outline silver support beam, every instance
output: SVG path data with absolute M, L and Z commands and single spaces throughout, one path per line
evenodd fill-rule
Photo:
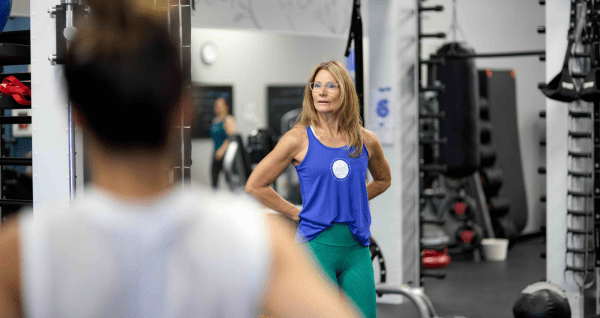
M 76 162 L 75 155 L 76 157 L 75 136 L 73 120 L 73 113 L 72 104 L 69 100 L 68 105 L 68 132 L 69 154 L 69 190 L 71 203 L 75 199 L 76 191 Z M 66 28 L 72 28 L 74 25 L 74 11 L 73 4 L 75 4 L 79 1 L 75 0 L 62 0 L 60 2 L 66 6 Z M 70 42 L 67 38 L 67 49 L 70 45 Z
M 31 68 L 33 133 L 32 138 L 33 165 L 32 170 L 33 176 L 34 214 L 37 208 L 56 201 L 67 203 L 70 197 L 69 146 L 67 96 L 64 84 L 61 78 L 62 66 L 55 66 L 48 62 L 48 57 L 56 53 L 56 21 L 47 11 L 57 3 L 53 1 L 31 1 Z

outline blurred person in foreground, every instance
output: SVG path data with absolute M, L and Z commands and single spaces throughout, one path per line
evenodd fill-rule
M 257 317 L 260 312 L 282 317 L 357 317 L 353 308 L 337 296 L 336 292 L 311 265 L 304 252 L 293 244 L 293 233 L 281 220 L 265 216 L 252 200 L 213 192 L 184 192 L 169 181 L 169 169 L 176 153 L 174 135 L 179 114 L 189 118 L 189 104 L 183 94 L 182 72 L 177 52 L 166 30 L 164 15 L 151 9 L 154 1 L 92 0 L 87 1 L 93 7 L 91 16 L 71 45 L 65 75 L 75 115 L 88 143 L 91 186 L 85 190 L 85 198 L 77 199 L 70 207 L 57 204 L 37 208 L 35 216 L 25 213 L 5 224 L 0 235 L 0 317 Z

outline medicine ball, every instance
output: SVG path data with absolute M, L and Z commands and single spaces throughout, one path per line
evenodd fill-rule
M 9 18 L 12 8 L 12 0 L 0 0 L 0 31 L 3 30 Z
M 513 307 L 513 314 L 515 318 L 571 318 L 571 312 L 566 293 L 558 286 L 548 282 L 539 282 L 528 286 L 522 291 L 520 296 Z

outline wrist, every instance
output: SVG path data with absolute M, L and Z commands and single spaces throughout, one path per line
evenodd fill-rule
M 301 210 L 300 208 L 296 210 L 292 216 L 292 218 L 295 222 L 299 222 L 300 218 L 299 217 L 300 212 L 301 214 Z

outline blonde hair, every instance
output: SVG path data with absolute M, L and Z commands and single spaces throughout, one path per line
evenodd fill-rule
M 359 133 L 362 126 L 362 121 L 360 117 L 360 109 L 358 96 L 351 78 L 343 65 L 337 61 L 330 61 L 319 64 L 312 72 L 305 89 L 303 103 L 303 110 L 296 123 L 297 126 L 309 126 L 318 124 L 319 120 L 309 84 L 314 81 L 319 71 L 326 70 L 332 75 L 338 84 L 341 92 L 340 97 L 340 106 L 337 112 L 339 119 L 339 129 L 344 137 L 349 140 L 348 151 L 352 145 L 356 149 L 348 155 L 355 158 L 362 154 L 363 142 L 362 135 Z

